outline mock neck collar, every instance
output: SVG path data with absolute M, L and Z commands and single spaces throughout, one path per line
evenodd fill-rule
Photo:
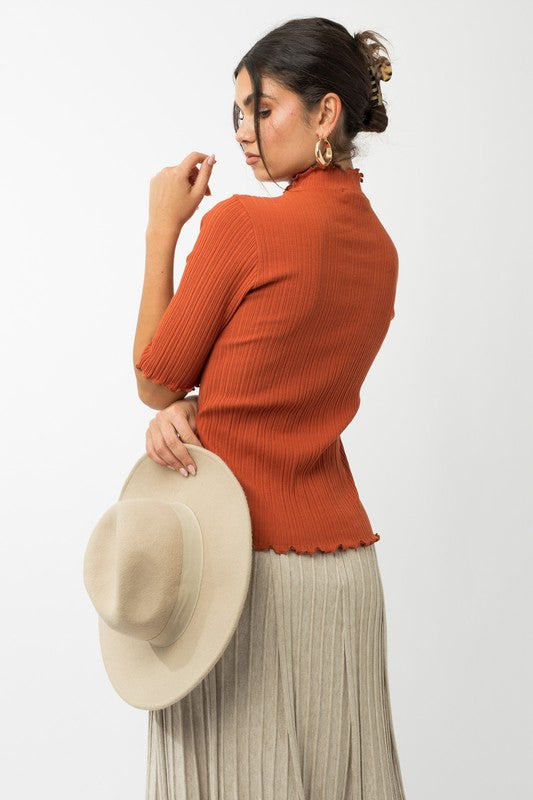
M 321 189 L 335 186 L 344 187 L 354 187 L 360 190 L 360 184 L 363 180 L 363 175 L 358 168 L 351 167 L 347 169 L 343 169 L 336 164 L 329 164 L 325 167 L 321 167 L 318 163 L 316 163 L 294 175 L 292 181 L 285 187 L 284 191 L 317 188 Z

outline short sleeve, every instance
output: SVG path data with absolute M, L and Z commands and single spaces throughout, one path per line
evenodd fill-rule
M 257 251 L 254 229 L 247 211 L 237 195 L 233 195 L 208 210 L 201 219 L 199 234 L 192 250 L 187 257 L 180 282 L 151 340 L 144 349 L 136 366 L 147 378 L 176 392 L 192 391 L 199 383 L 201 373 L 216 340 L 256 281 Z

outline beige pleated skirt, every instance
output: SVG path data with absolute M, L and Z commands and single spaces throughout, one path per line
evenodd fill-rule
M 254 550 L 249 591 L 236 631 L 223 655 L 200 684 L 178 702 L 162 710 L 149 711 L 146 800 L 405 800 L 391 714 L 387 673 L 386 624 L 383 588 L 374 544 L 327 553 L 304 554 Z

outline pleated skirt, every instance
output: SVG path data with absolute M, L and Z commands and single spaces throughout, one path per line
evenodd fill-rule
M 186 696 L 168 708 L 148 712 L 148 744 L 145 800 L 405 800 L 392 719 L 388 685 L 386 620 L 383 588 L 374 544 L 327 553 L 299 554 L 294 551 L 278 554 L 273 550 L 253 551 L 251 580 L 245 606 L 230 644 L 207 676 Z

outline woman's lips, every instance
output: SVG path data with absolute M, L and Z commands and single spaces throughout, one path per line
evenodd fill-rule
M 250 155 L 246 157 L 246 163 L 248 164 L 252 164 L 260 160 L 260 157 L 258 156 Z

